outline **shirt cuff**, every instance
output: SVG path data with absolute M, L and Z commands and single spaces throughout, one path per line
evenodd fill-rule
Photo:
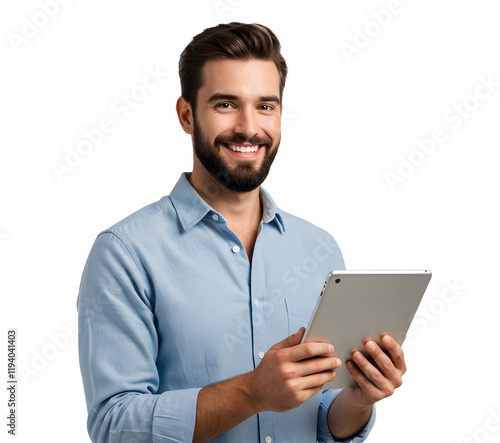
M 169 391 L 163 392 L 157 402 L 154 410 L 152 430 L 153 438 L 153 443 L 180 442 L 185 442 L 192 441 L 193 437 L 196 418 L 197 398 L 201 388 L 188 389 Z
M 375 405 L 373 405 L 372 412 L 369 420 L 363 429 L 360 430 L 355 436 L 345 439 L 335 439 L 331 433 L 328 424 L 328 413 L 331 405 L 335 399 L 343 389 L 329 389 L 322 391 L 322 397 L 318 413 L 318 419 L 317 436 L 318 442 L 350 443 L 360 443 L 365 441 L 374 425 L 376 416 Z

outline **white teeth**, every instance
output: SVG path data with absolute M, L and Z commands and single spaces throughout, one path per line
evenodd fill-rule
M 256 152 L 259 148 L 259 146 L 258 145 L 252 146 L 241 146 L 228 144 L 227 146 L 233 151 L 237 152 L 246 153 L 251 153 Z

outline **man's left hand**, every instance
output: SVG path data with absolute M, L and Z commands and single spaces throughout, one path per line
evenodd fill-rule
M 353 361 L 348 361 L 346 365 L 350 373 L 358 384 L 358 387 L 345 389 L 346 400 L 358 407 L 367 407 L 379 401 L 384 398 L 391 396 L 397 388 L 401 386 L 402 382 L 402 377 L 406 370 L 406 366 L 403 351 L 400 345 L 392 338 L 388 335 L 383 335 L 382 340 L 384 347 L 389 351 L 390 357 L 373 341 L 369 341 L 365 344 L 365 348 L 376 364 L 376 366 L 369 361 L 361 352 L 357 351 L 353 352 Z

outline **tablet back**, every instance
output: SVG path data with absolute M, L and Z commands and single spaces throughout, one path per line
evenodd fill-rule
M 337 374 L 333 381 L 324 385 L 324 388 L 339 388 L 356 386 L 355 382 L 345 366 L 346 361 L 352 359 L 352 352 L 357 349 L 370 359 L 363 345 L 370 339 L 381 345 L 381 335 L 390 334 L 399 344 L 403 343 L 406 334 L 431 277 L 431 272 L 426 269 L 416 271 L 333 271 L 329 273 L 308 325 L 302 341 L 329 341 L 335 346 L 334 354 L 342 360 L 342 367 L 336 370 Z

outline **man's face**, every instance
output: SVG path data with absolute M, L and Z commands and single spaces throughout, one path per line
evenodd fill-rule
M 198 92 L 193 131 L 193 144 L 196 158 L 217 182 L 231 190 L 238 192 L 248 192 L 258 187 L 265 180 L 278 150 L 280 139 L 281 107 L 279 101 L 279 76 L 276 66 L 272 61 L 254 60 L 245 61 L 239 60 L 218 59 L 209 61 L 204 65 L 203 72 L 204 83 Z

